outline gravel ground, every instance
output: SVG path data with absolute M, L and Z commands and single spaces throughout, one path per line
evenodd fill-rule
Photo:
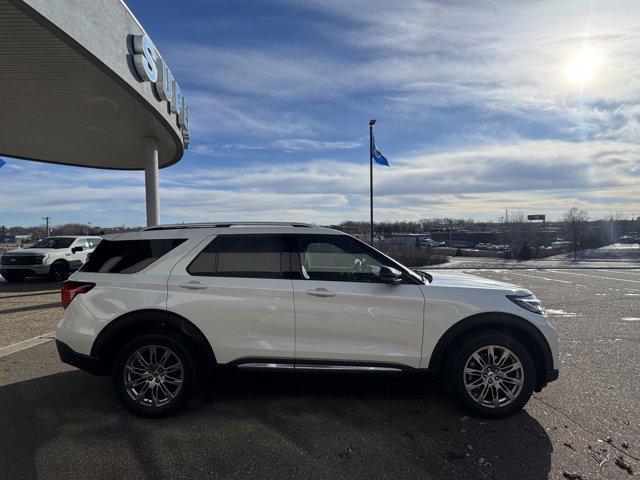
M 60 301 L 60 283 L 51 282 L 37 278 L 31 278 L 24 282 L 18 283 L 7 283 L 0 276 L 0 348 L 9 345 L 53 331 L 54 327 L 63 312 Z
M 238 375 L 219 379 L 210 405 L 197 399 L 183 415 L 155 422 L 136 418 L 123 411 L 112 396 L 109 378 L 96 378 L 59 363 L 52 341 L 0 358 L 0 477 L 5 478 L 286 478 L 391 478 L 456 479 L 627 478 L 640 471 L 640 270 L 557 270 L 477 270 L 474 274 L 521 284 L 535 291 L 550 311 L 561 341 L 561 378 L 533 397 L 523 412 L 505 420 L 492 421 L 469 418 L 442 393 L 441 383 L 416 376 Z M 18 287 L 0 283 L 0 346 L 51 331 L 60 313 L 55 285 L 35 282 Z

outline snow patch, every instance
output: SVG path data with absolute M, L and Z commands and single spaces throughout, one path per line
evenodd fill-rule
M 550 314 L 559 316 L 564 317 L 575 317 L 578 315 L 575 313 L 571 312 L 567 312 L 563 310 L 559 309 L 546 309 L 546 312 Z

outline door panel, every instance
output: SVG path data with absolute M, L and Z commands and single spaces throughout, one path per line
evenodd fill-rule
M 81 267 L 87 260 L 88 255 L 92 252 L 94 248 L 90 244 L 87 239 L 80 239 L 75 241 L 69 249 L 69 253 L 65 255 L 71 269 L 77 269 Z M 82 247 L 84 250 L 77 252 L 73 253 L 72 250 L 75 247 Z
M 407 279 L 399 284 L 382 283 L 378 276 L 381 267 L 389 261 L 350 237 L 335 235 L 300 235 L 297 244 L 299 257 L 293 266 L 299 268 L 298 279 L 293 280 L 296 315 L 296 362 L 303 360 L 326 360 L 352 362 L 391 363 L 419 367 L 423 335 L 424 297 L 418 285 Z
M 419 368 L 422 342 L 424 298 L 418 286 L 410 284 L 390 285 L 379 283 L 339 282 L 304 280 L 293 280 L 296 312 L 296 360 L 311 359 L 343 361 L 397 363 Z

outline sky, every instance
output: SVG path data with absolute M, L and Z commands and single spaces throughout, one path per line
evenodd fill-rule
M 180 163 L 159 171 L 162 222 L 253 220 L 304 221 L 325 224 L 368 219 L 368 120 L 376 117 L 375 142 L 392 166 L 374 168 L 376 220 L 414 220 L 433 217 L 457 217 L 499 221 L 505 210 L 558 218 L 573 205 L 587 210 L 593 219 L 615 213 L 628 217 L 640 214 L 640 4 L 635 0 L 492 1 L 278 0 L 153 0 L 130 0 L 126 2 L 143 25 L 180 84 L 190 108 L 191 145 Z M 0 171 L 0 225 L 36 225 L 48 214 L 55 224 L 90 221 L 94 225 L 141 225 L 145 223 L 144 172 L 114 172 L 7 159 Z

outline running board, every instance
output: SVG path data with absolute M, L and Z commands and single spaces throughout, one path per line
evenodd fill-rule
M 237 368 L 244 369 L 279 369 L 293 371 L 294 367 L 294 364 L 276 363 L 243 363 L 238 365 L 237 364 Z
M 388 366 L 375 366 L 353 365 L 316 364 L 295 364 L 297 365 L 282 363 L 256 363 L 244 363 L 237 365 L 238 368 L 245 369 L 275 370 L 300 371 L 315 371 L 370 372 L 402 372 L 403 368 Z
M 368 366 L 360 365 L 356 366 L 352 365 L 340 365 L 318 364 L 295 364 L 295 370 L 312 371 L 342 371 L 365 372 L 402 372 L 402 369 L 396 367 L 384 366 Z

